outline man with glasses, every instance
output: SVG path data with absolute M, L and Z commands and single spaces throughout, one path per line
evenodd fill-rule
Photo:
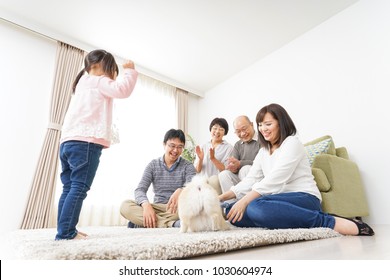
M 239 137 L 239 140 L 235 143 L 234 148 L 228 160 L 225 170 L 219 173 L 218 177 L 222 192 L 223 193 L 227 191 L 234 185 L 240 182 L 247 174 L 260 148 L 259 144 L 255 138 L 255 132 L 253 124 L 247 116 L 238 116 L 234 121 L 233 125 L 235 130 L 235 134 Z
M 196 172 L 194 165 L 180 156 L 184 148 L 186 142 L 183 130 L 170 129 L 165 135 L 163 143 L 165 151 L 163 156 L 153 160 L 147 165 L 140 182 L 138 186 L 135 190 L 135 200 L 127 200 L 122 203 L 120 211 L 122 216 L 128 220 L 128 227 L 132 228 L 141 227 L 152 228 L 175 227 L 180 227 L 180 223 L 177 211 L 178 201 L 179 194 L 186 183 L 191 181 Z M 153 184 L 154 200 L 152 204 L 147 197 L 147 192 L 151 184 Z

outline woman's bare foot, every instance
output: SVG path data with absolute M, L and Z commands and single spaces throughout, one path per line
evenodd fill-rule
M 335 219 L 335 225 L 334 230 L 344 235 L 358 235 L 359 232 L 357 227 L 352 221 L 339 217 L 334 217 Z
M 341 217 L 335 216 L 335 225 L 334 230 L 344 235 L 350 235 L 369 236 L 373 236 L 375 233 L 373 229 L 367 224 L 361 221 L 361 220 L 345 218 Z

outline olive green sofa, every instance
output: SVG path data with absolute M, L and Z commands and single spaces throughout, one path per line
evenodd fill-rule
M 368 205 L 363 184 L 361 178 L 358 166 L 354 162 L 349 159 L 348 150 L 344 147 L 340 147 L 336 148 L 331 137 L 332 136 L 326 135 L 305 144 L 306 152 L 312 168 L 312 172 L 322 196 L 322 207 L 324 212 L 352 218 L 353 217 L 365 217 L 369 215 Z

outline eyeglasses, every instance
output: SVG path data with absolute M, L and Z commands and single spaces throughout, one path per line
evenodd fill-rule
M 239 134 L 248 132 L 249 128 L 248 126 L 245 126 L 240 129 L 236 129 L 235 132 L 237 135 L 241 135 Z
M 171 144 L 166 145 L 172 150 L 175 150 L 176 149 L 180 151 L 184 149 L 184 145 L 179 145 L 175 146 L 177 145 L 171 143 Z

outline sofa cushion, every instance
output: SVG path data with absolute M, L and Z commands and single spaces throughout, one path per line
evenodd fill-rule
M 328 135 L 327 135 L 320 137 L 313 140 L 304 144 L 306 146 L 316 144 L 322 141 L 327 139 L 331 139 L 330 145 L 327 153 L 332 155 L 336 155 L 336 150 L 332 137 Z
M 310 166 L 312 166 L 315 157 L 320 154 L 325 153 L 332 154 L 331 148 L 332 144 L 334 150 L 334 145 L 331 137 L 327 137 L 317 142 L 310 142 L 306 144 L 305 145 L 305 151 L 310 163 Z M 309 143 L 311 143 L 313 144 L 309 144 Z M 334 153 L 335 155 L 335 150 Z

